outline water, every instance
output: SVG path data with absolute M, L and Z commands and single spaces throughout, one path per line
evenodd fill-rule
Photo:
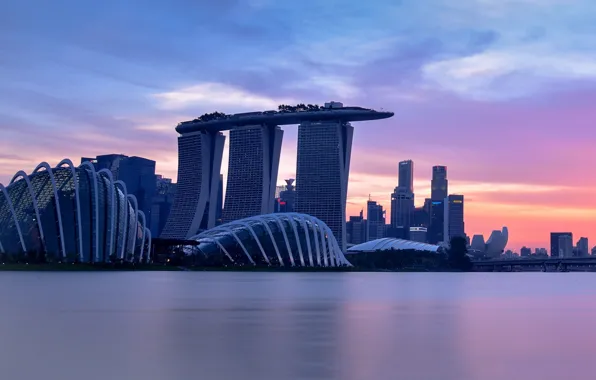
M 219 273 L 165 272 L 127 273 L 0 273 L 0 371 L 2 380 L 67 380 L 290 379 L 390 379 L 421 380 L 584 379 L 593 378 L 596 352 L 596 275 L 588 273 L 489 273 L 457 274 L 416 273 Z

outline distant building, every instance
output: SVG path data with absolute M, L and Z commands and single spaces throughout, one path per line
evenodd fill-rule
M 589 251 L 589 245 L 588 238 L 584 237 L 582 237 L 577 241 L 577 246 L 578 256 L 582 257 L 589 256 L 590 252 Z
M 547 257 L 548 255 L 548 250 L 545 248 L 536 248 L 534 252 L 535 255 L 538 256 L 542 256 Z
M 596 246 L 594 246 L 591 250 L 591 254 L 592 256 L 596 256 Z
M 524 247 L 521 248 L 520 252 L 520 256 L 523 257 L 527 257 L 531 256 L 532 252 L 531 248 L 528 248 L 524 246 Z
M 283 189 L 280 193 L 278 199 L 276 197 L 275 212 L 294 212 L 295 196 L 296 195 L 295 188 L 293 184 L 295 179 L 286 179 L 286 184 Z
M 366 230 L 366 221 L 363 216 L 363 212 L 361 209 L 359 216 L 350 216 L 349 220 L 346 225 L 347 242 L 350 244 L 361 244 L 365 242 Z
M 366 241 L 374 240 L 385 237 L 385 213 L 382 206 L 375 201 L 369 200 L 367 203 L 367 222 L 366 237 Z
M 430 219 L 430 215 L 426 208 L 424 207 L 416 207 L 413 211 L 411 219 L 411 227 L 426 227 L 426 229 L 429 225 Z
M 392 236 L 392 237 L 404 239 L 409 239 L 409 232 L 411 225 L 411 220 L 414 209 L 414 194 L 406 188 L 398 186 L 395 189 L 391 197 L 391 229 L 395 231 L 401 231 L 401 233 L 397 232 L 393 232 L 396 236 Z
M 425 227 L 411 227 L 410 230 L 410 240 L 413 241 L 422 243 L 426 243 L 427 241 L 427 228 Z
M 431 201 L 443 201 L 448 195 L 447 166 L 434 166 L 432 169 L 431 192 Z
M 114 181 L 122 181 L 126 186 L 127 193 L 135 196 L 139 210 L 143 211 L 147 219 L 147 225 L 151 226 L 153 199 L 156 193 L 156 177 L 155 170 L 156 162 L 145 158 L 133 156 L 128 156 L 120 154 L 110 154 L 106 155 L 101 155 L 94 158 L 85 157 L 81 158 L 81 163 L 88 161 L 92 163 L 96 171 L 106 169 L 110 171 Z
M 277 185 L 275 191 L 275 199 L 280 198 L 281 192 L 285 190 L 286 188 L 286 186 L 284 185 Z
M 573 256 L 573 244 L 572 235 L 563 234 L 558 236 L 558 250 L 559 254 L 558 257 L 561 258 L 568 258 Z M 551 257 L 553 254 L 553 252 L 551 252 Z
M 169 215 L 176 193 L 177 188 L 175 183 L 172 183 L 172 179 L 165 178 L 160 175 L 156 175 L 156 194 L 153 199 L 151 209 L 151 219 L 150 228 L 152 236 L 160 236 Z
M 430 224 L 428 228 L 428 242 L 431 244 L 438 244 L 444 241 L 444 213 L 445 215 L 444 199 L 439 201 L 432 201 L 430 208 Z
M 486 250 L 486 244 L 484 236 L 481 234 L 475 234 L 477 235 L 473 235 L 470 246 L 470 249 L 480 252 L 484 253 Z
M 465 233 L 464 214 L 464 195 L 450 195 L 444 199 L 444 230 L 443 234 L 445 243 L 456 237 L 466 237 Z
M 412 160 L 403 161 L 399 162 L 398 177 L 398 186 L 406 190 L 411 193 L 414 193 L 413 181 L 414 171 L 414 165 Z
M 562 236 L 568 236 L 571 241 L 571 246 L 572 244 L 572 240 L 573 240 L 571 232 L 552 232 L 550 235 L 550 253 L 551 257 L 562 257 L 561 255 L 559 237 Z M 564 243 L 567 243 L 566 239 Z

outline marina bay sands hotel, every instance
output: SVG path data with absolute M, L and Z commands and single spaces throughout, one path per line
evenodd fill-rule
M 252 216 L 272 213 L 276 188 L 283 133 L 280 125 L 298 124 L 298 138 L 295 211 L 317 217 L 328 225 L 344 252 L 346 247 L 346 202 L 353 130 L 350 122 L 382 119 L 392 117 L 394 113 L 371 110 L 359 107 L 344 107 L 341 103 L 331 102 L 321 107 L 312 105 L 282 106 L 276 111 L 253 112 L 230 115 L 217 112 L 204 115 L 194 120 L 182 122 L 177 126 L 179 159 L 177 193 L 167 222 L 161 237 L 171 239 L 188 239 L 201 231 L 215 227 L 217 199 L 225 137 L 221 132 L 229 129 L 229 164 L 227 185 L 222 219 L 224 223 Z

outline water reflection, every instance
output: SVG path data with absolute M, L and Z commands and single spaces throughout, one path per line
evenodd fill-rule
M 203 379 L 446 379 L 500 380 L 508 378 L 557 379 L 583 379 L 592 377 L 591 359 L 596 353 L 596 330 L 590 327 L 596 316 L 596 276 L 580 273 L 445 274 L 337 273 L 4 273 L 0 276 L 2 312 L 0 316 L 0 366 L 6 379 Z

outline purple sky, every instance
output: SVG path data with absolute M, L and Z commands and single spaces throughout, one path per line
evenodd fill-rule
M 273 109 L 280 103 L 320 103 L 334 99 L 352 105 L 393 110 L 397 116 L 389 120 L 356 124 L 347 213 L 356 214 L 370 195 L 388 208 L 390 194 L 397 181 L 397 162 L 406 159 L 414 159 L 417 204 L 429 195 L 431 165 L 447 165 L 451 192 L 466 194 L 466 232 L 487 234 L 506 225 L 510 228 L 510 247 L 548 247 L 549 231 L 573 231 L 575 240 L 586 235 L 596 244 L 596 157 L 592 150 L 596 137 L 596 7 L 594 0 L 376 0 L 372 2 L 303 0 L 129 1 L 106 0 L 101 2 L 23 0 L 6 3 L 0 13 L 0 182 L 7 183 L 17 169 L 32 170 L 40 160 L 55 164 L 61 159 L 110 153 L 144 156 L 158 161 L 158 171 L 176 179 L 176 123 L 210 111 L 234 112 Z M 296 127 L 285 127 L 280 180 L 295 176 Z

